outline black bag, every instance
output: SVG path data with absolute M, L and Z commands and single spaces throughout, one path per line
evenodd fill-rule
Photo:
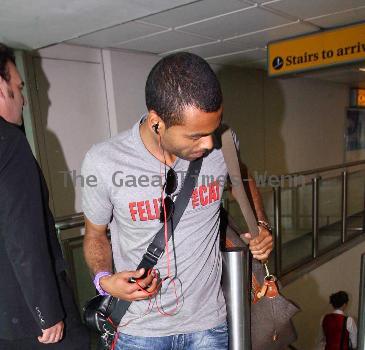
M 112 311 L 115 307 L 117 299 L 111 296 L 106 296 L 98 295 L 93 298 L 87 302 L 83 309 L 83 315 L 85 324 L 91 329 L 96 332 L 100 335 L 97 348 L 101 350 L 104 349 L 106 350 L 112 347 L 117 329 L 117 325 L 114 325 L 110 318 Z

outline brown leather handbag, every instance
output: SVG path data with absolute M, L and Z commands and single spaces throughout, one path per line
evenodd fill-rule
M 291 318 L 299 311 L 299 308 L 279 293 L 279 285 L 276 277 L 269 273 L 267 266 L 255 259 L 251 259 L 252 276 L 251 297 L 251 342 L 253 350 L 282 350 L 295 341 L 297 337 Z M 232 181 L 232 193 L 239 205 L 250 232 L 254 238 L 259 232 L 256 218 L 243 185 L 237 153 L 234 143 L 231 130 L 227 129 L 222 134 L 222 150 L 229 175 Z M 230 231 L 239 232 L 231 217 L 227 222 L 231 229 Z M 234 245 L 234 242 L 230 241 L 227 245 Z

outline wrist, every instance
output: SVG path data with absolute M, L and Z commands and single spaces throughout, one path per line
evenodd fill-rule
M 93 282 L 96 288 L 100 295 L 109 295 L 109 293 L 103 289 L 103 279 L 105 282 L 106 277 L 108 277 L 112 275 L 112 273 L 110 272 L 104 271 L 100 271 L 102 272 L 98 272 L 95 276 Z
M 258 226 L 263 228 L 270 232 L 271 235 L 273 231 L 273 230 L 269 222 L 265 220 L 258 220 L 257 223 Z

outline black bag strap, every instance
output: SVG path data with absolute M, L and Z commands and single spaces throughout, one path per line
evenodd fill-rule
M 190 162 L 182 187 L 176 199 L 174 212 L 172 218 L 168 221 L 167 226 L 168 240 L 169 240 L 181 218 L 188 204 L 199 175 L 203 160 L 203 158 L 198 159 Z M 164 235 L 165 227 L 164 224 L 159 231 L 158 231 L 153 240 L 148 247 L 137 269 L 144 268 L 146 272 L 155 266 L 165 250 L 165 239 Z M 112 320 L 113 324 L 117 326 L 129 307 L 131 302 L 112 297 L 111 299 L 112 311 L 109 318 Z
M 344 350 L 345 333 L 346 331 L 347 321 L 347 317 L 344 317 L 343 325 L 342 328 L 340 344 L 340 350 Z

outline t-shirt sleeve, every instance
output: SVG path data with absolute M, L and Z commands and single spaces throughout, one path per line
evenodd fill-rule
M 352 317 L 348 317 L 346 327 L 349 333 L 350 340 L 351 342 L 352 348 L 356 348 L 357 346 L 357 327 L 355 322 Z
M 105 225 L 110 222 L 112 214 L 113 206 L 110 200 L 110 196 L 107 183 L 103 178 L 97 166 L 98 165 L 90 150 L 86 155 L 82 165 L 81 174 L 84 180 L 82 190 L 82 206 L 85 216 L 93 223 L 97 225 Z

